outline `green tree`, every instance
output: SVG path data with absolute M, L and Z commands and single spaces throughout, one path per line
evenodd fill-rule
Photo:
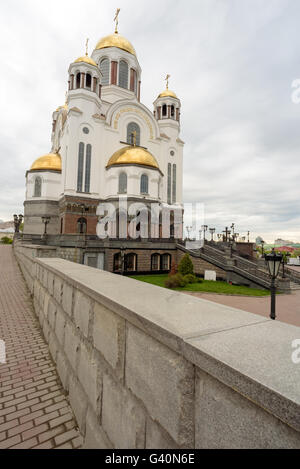
M 194 268 L 193 263 L 188 253 L 182 259 L 179 264 L 178 269 L 179 273 L 184 276 L 191 274 L 193 275 L 194 273 Z

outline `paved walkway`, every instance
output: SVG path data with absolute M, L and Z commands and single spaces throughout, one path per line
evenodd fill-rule
M 232 296 L 212 294 L 208 293 L 190 292 L 186 292 L 186 293 L 196 297 L 201 298 L 221 304 L 244 310 L 250 312 L 266 317 L 269 317 L 270 313 L 270 297 L 250 297 Z M 276 301 L 276 309 L 277 319 L 282 322 L 298 326 L 300 326 L 300 290 L 295 290 L 291 295 L 278 295 Z
M 78 432 L 74 418 L 61 385 L 54 365 L 51 359 L 48 347 L 44 341 L 40 327 L 34 313 L 29 293 L 10 246 L 0 246 L 0 339 L 4 340 L 6 344 L 7 364 L 0 364 L 0 449 L 9 448 L 20 448 L 24 449 L 35 448 L 49 449 L 54 448 L 70 449 L 81 447 L 82 441 Z

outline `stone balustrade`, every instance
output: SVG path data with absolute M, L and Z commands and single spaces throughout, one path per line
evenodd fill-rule
M 33 296 L 34 307 L 77 420 L 86 448 L 147 448 L 152 449 L 187 448 L 300 448 L 300 365 L 292 362 L 293 342 L 300 337 L 300 329 L 239 310 L 195 298 L 56 258 L 38 258 L 34 248 L 18 244 L 15 248 L 15 253 Z

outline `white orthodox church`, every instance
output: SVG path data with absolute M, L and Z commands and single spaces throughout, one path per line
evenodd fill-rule
M 176 94 L 168 89 L 168 75 L 166 89 L 155 98 L 153 112 L 141 103 L 142 72 L 135 49 L 130 42 L 119 34 L 116 27 L 115 33 L 100 39 L 90 58 L 88 53 L 74 61 L 69 68 L 68 91 L 65 105 L 60 107 L 53 113 L 52 144 L 51 152 L 35 160 L 26 174 L 26 189 L 24 235 L 42 235 L 44 231 L 42 217 L 50 217 L 48 235 L 72 240 L 70 235 L 82 234 L 95 236 L 98 219 L 96 212 L 100 202 L 117 203 L 120 196 L 126 195 L 129 203 L 143 202 L 182 206 L 183 144 L 180 138 L 180 125 L 181 103 Z M 163 255 L 163 249 L 158 249 L 158 255 Z M 158 270 L 168 270 L 160 265 Z M 117 254 L 119 247 L 113 246 Z

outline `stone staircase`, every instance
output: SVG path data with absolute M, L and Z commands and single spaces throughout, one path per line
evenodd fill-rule
M 249 281 L 258 286 L 266 289 L 270 289 L 270 278 L 268 273 L 261 264 L 260 264 L 255 260 L 248 260 L 241 257 L 234 251 L 230 254 L 230 248 L 220 249 L 206 243 L 202 249 L 188 249 L 178 246 L 181 249 L 186 251 L 193 257 L 198 257 L 229 273 L 233 273 L 244 279 Z M 290 291 L 290 281 L 291 281 L 300 288 L 300 272 L 298 278 L 299 284 L 288 276 L 288 273 L 285 280 L 280 276 L 277 281 L 277 286 L 280 291 Z M 292 289 L 297 289 L 294 285 Z

